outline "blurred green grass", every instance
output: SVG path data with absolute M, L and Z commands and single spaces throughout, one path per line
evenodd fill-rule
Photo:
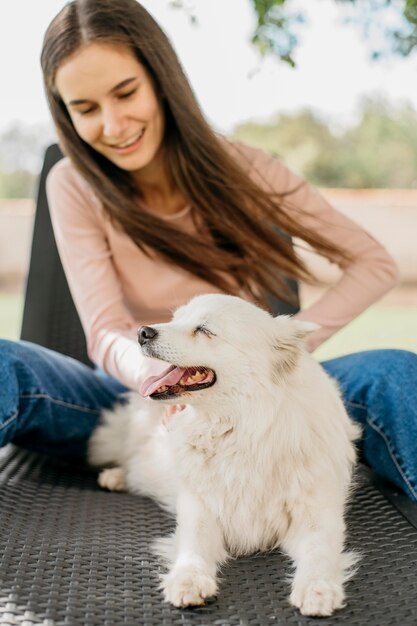
M 23 296 L 19 294 L 0 293 L 0 338 L 17 339 L 20 334 L 21 323 L 23 311 Z
M 380 348 L 390 348 L 405 349 L 417 352 L 417 309 L 412 306 L 390 306 L 377 304 L 371 307 L 345 328 L 340 331 L 317 350 L 314 355 L 319 361 L 358 351 Z M 16 339 L 19 337 L 23 307 L 23 296 L 19 294 L 0 294 L 0 338 Z
M 386 348 L 404 349 L 417 352 L 417 309 L 412 306 L 392 306 L 375 304 L 359 316 L 343 329 L 317 349 L 314 354 L 317 359 L 323 360 L 363 350 Z

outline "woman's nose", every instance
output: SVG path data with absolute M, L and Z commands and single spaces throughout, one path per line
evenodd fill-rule
M 108 140 L 112 139 L 116 140 L 120 139 L 123 135 L 125 128 L 126 124 L 126 120 L 119 110 L 118 112 L 115 107 L 110 107 L 103 110 L 102 117 L 102 125 L 103 123 L 102 132 L 103 136 Z

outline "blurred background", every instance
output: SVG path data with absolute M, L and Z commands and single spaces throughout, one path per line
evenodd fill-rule
M 206 117 L 216 130 L 272 152 L 315 185 L 340 210 L 365 227 L 389 249 L 399 265 L 401 278 L 398 286 L 315 352 L 320 359 L 358 350 L 384 347 L 417 350 L 417 92 L 415 88 L 417 73 L 417 0 L 143 0 L 142 4 L 152 13 L 173 42 Z M 0 4 L 1 97 L 0 102 L 0 337 L 15 338 L 19 336 L 39 172 L 45 147 L 56 140 L 44 98 L 39 62 L 43 34 L 49 22 L 64 4 L 64 0 L 16 0 Z M 337 279 L 338 269 L 310 254 L 308 261 L 326 285 Z M 320 296 L 320 288 L 302 287 L 303 305 Z

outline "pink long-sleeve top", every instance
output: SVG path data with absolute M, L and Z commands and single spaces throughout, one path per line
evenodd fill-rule
M 141 357 L 137 342 L 137 330 L 140 325 L 169 321 L 174 309 L 199 293 L 218 293 L 218 288 L 161 259 L 147 257 L 126 234 L 113 227 L 93 191 L 66 157 L 53 167 L 47 179 L 47 193 L 56 240 L 69 285 L 86 335 L 88 352 L 93 362 L 131 389 L 137 389 L 147 370 L 147 360 Z M 279 193 L 297 189 L 291 196 L 291 206 L 302 209 L 296 216 L 307 228 L 319 231 L 342 248 L 348 249 L 353 256 L 353 261 L 341 263 L 342 274 L 340 280 L 332 286 L 311 306 L 297 314 L 297 318 L 313 321 L 321 326 L 309 336 L 309 350 L 314 349 L 348 323 L 391 288 L 397 282 L 397 268 L 390 255 L 376 240 L 355 223 L 335 210 L 316 190 L 285 167 L 283 163 L 260 150 L 240 143 L 226 142 L 228 147 L 253 179 L 263 188 Z M 196 231 L 189 206 L 177 214 L 160 217 L 191 233 Z

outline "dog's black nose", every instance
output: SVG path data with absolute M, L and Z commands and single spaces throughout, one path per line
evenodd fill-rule
M 157 330 L 151 327 L 147 326 L 141 326 L 138 331 L 138 341 L 141 346 L 156 337 L 158 333 Z

